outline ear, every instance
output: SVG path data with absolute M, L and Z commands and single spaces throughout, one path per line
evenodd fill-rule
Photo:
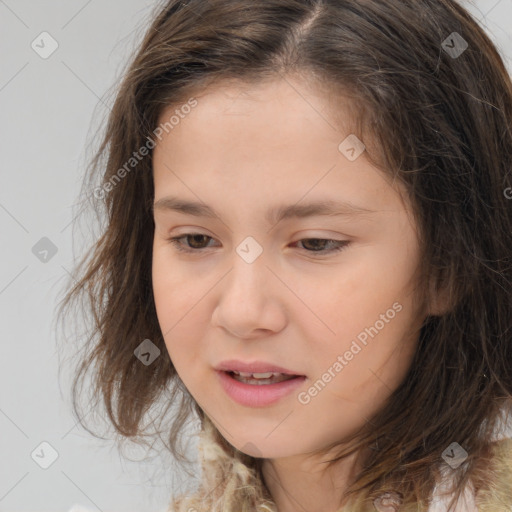
M 438 284 L 443 282 L 442 278 L 437 279 L 433 279 L 430 281 L 428 306 L 427 309 L 427 314 L 431 316 L 441 316 L 447 313 L 453 309 L 455 301 L 451 293 L 451 288 L 446 281 L 442 284 Z

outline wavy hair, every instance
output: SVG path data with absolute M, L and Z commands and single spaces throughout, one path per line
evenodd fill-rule
M 512 83 L 501 56 L 482 28 L 456 0 L 171 0 L 158 4 L 145 35 L 120 82 L 100 146 L 91 162 L 84 186 L 105 220 L 101 235 L 76 267 L 77 280 L 67 291 L 58 314 L 67 317 L 83 311 L 90 323 L 73 384 L 73 405 L 84 427 L 88 428 L 82 413 L 85 375 L 92 371 L 90 390 L 118 434 L 124 438 L 141 439 L 155 421 L 143 422 L 158 404 L 167 403 L 167 409 L 156 409 L 173 455 L 185 460 L 178 443 L 185 422 L 196 414 L 212 447 L 197 507 L 222 511 L 276 510 L 261 475 L 261 460 L 239 452 L 220 435 L 180 381 L 166 348 L 157 319 L 151 284 L 154 191 L 151 153 L 162 111 L 172 105 L 184 113 L 196 94 L 234 79 L 248 85 L 295 76 L 334 98 L 350 98 L 354 116 L 349 131 L 365 142 L 367 159 L 405 186 L 413 205 L 421 250 L 419 290 L 425 303 L 441 291 L 449 307 L 438 314 L 428 316 L 422 326 L 416 352 L 406 378 L 353 440 L 353 447 L 332 460 L 332 464 L 356 450 L 373 447 L 363 467 L 346 492 L 346 498 L 367 507 L 380 492 L 397 491 L 403 503 L 425 507 L 446 463 L 440 456 L 455 440 L 469 455 L 456 471 L 455 501 L 471 478 L 481 490 L 492 481 L 491 442 L 501 411 L 512 399 Z M 147 367 L 134 356 L 134 350 L 147 338 L 164 354 Z M 99 174 L 101 193 L 93 192 L 93 182 Z

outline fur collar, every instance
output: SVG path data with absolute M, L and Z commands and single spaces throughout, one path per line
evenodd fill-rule
M 200 433 L 198 446 L 202 471 L 202 478 L 199 489 L 194 493 L 188 493 L 173 500 L 168 512 L 254 512 L 277 512 L 277 508 L 269 496 L 265 493 L 255 472 L 243 463 L 238 455 L 234 458 L 227 454 L 219 442 L 216 429 L 206 416 L 204 426 Z M 489 487 L 475 492 L 471 482 L 466 488 L 461 498 L 452 511 L 447 508 L 451 498 L 453 482 L 450 477 L 450 472 L 446 471 L 440 484 L 435 486 L 429 506 L 398 507 L 389 503 L 382 508 L 374 505 L 359 507 L 352 511 L 345 507 L 339 512 L 415 512 L 512 512 L 512 421 L 505 430 L 496 434 L 491 443 L 493 466 L 492 471 L 484 475 Z M 243 489 L 242 493 L 244 504 L 226 501 L 226 495 L 233 495 L 234 489 Z

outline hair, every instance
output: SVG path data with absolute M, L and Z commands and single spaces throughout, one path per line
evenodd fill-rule
M 169 357 L 157 319 L 151 283 L 154 190 L 151 152 L 162 112 L 169 107 L 183 108 L 210 87 L 220 87 L 232 81 L 250 86 L 294 77 L 330 97 L 335 117 L 337 103 L 350 98 L 351 116 L 350 132 L 366 143 L 365 157 L 388 176 L 404 184 L 413 207 L 422 254 L 417 288 L 424 306 L 442 291 L 449 306 L 438 314 L 428 314 L 421 327 L 415 355 L 404 381 L 352 439 L 351 451 L 340 452 L 329 465 L 362 448 L 373 448 L 344 496 L 367 504 L 381 492 L 396 491 L 404 504 L 426 505 L 445 464 L 440 455 L 454 441 L 469 453 L 465 463 L 451 473 L 456 477 L 454 504 L 471 478 L 479 490 L 487 487 L 492 476 L 491 440 L 502 410 L 512 400 L 512 208 L 506 193 L 512 185 L 512 81 L 495 46 L 471 15 L 454 0 L 263 0 L 170 0 L 158 6 L 149 27 L 118 88 L 100 147 L 91 162 L 86 186 L 91 197 L 93 177 L 100 173 L 103 200 L 94 199 L 96 208 L 104 207 L 106 221 L 102 234 L 76 267 L 79 277 L 66 293 L 59 315 L 77 306 L 92 318 L 73 384 L 73 405 L 79 416 L 86 372 L 93 371 L 92 390 L 120 437 L 141 440 L 149 427 L 143 423 L 151 408 L 165 397 L 168 408 L 157 416 L 163 418 L 171 405 L 177 407 L 165 429 L 173 456 L 184 459 L 177 444 L 185 422 L 196 413 L 209 448 L 201 501 L 205 509 L 229 511 L 276 510 L 261 475 L 261 459 L 250 457 L 228 444 L 186 390 Z M 149 339 L 164 353 L 150 365 L 143 365 L 133 354 L 143 339 Z M 460 56 L 449 55 L 442 43 L 456 31 L 468 44 Z M 121 171 L 139 148 L 151 148 L 125 175 Z

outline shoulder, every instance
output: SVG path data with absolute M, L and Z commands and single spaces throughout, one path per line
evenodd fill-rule
M 485 477 L 488 488 L 475 491 L 473 482 L 469 482 L 454 512 L 512 512 L 512 408 L 509 413 L 504 408 L 502 419 L 490 442 L 490 446 L 492 462 L 492 471 L 486 472 Z M 428 512 L 447 512 L 449 502 L 453 495 L 448 490 L 452 484 L 448 475 L 434 490 Z
M 492 445 L 492 449 L 494 466 L 488 489 L 483 489 L 476 494 L 476 503 L 478 507 L 478 512 L 510 512 L 512 509 L 512 437 L 496 440 Z

